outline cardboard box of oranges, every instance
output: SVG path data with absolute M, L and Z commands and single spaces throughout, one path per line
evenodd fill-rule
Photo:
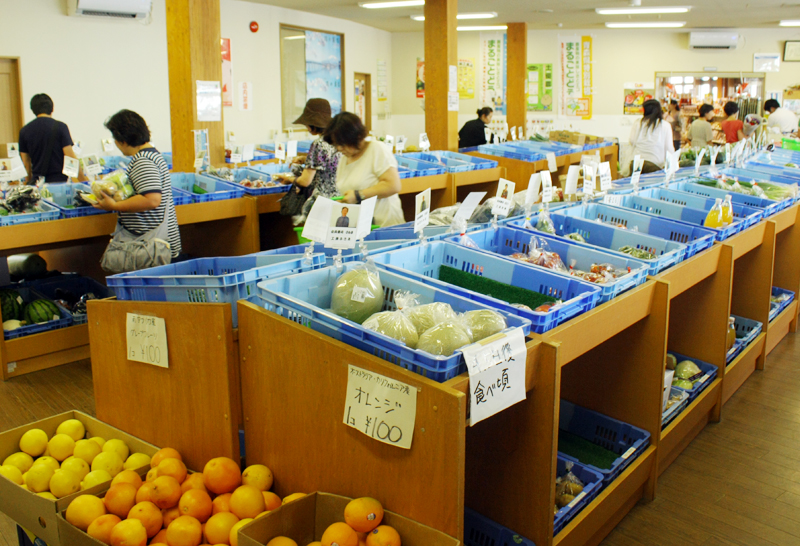
M 238 546 L 258 546 L 283 544 L 292 545 L 291 541 L 300 546 L 306 546 L 322 539 L 324 534 L 334 524 L 345 526 L 345 509 L 353 499 L 327 493 L 318 492 L 304 496 L 254 520 L 240 529 Z M 383 526 L 388 526 L 394 529 L 402 542 L 402 546 L 460 546 L 460 541 L 443 533 L 392 512 L 381 510 L 382 514 L 378 530 Z
M 51 546 L 65 546 L 73 543 L 60 537 L 57 522 L 59 513 L 67 508 L 74 499 L 83 494 L 99 495 L 110 487 L 110 479 L 93 479 L 87 484 L 89 473 L 81 476 L 78 485 L 83 481 L 86 489 L 73 491 L 75 483 L 66 483 L 52 476 L 62 470 L 61 465 L 69 459 L 83 459 L 69 464 L 73 468 L 90 472 L 92 477 L 105 476 L 96 464 L 94 469 L 87 461 L 100 458 L 114 466 L 126 463 L 131 454 L 146 454 L 146 463 L 138 464 L 135 458 L 131 458 L 132 465 L 125 468 L 144 476 L 150 468 L 150 458 L 158 451 L 156 447 L 79 411 L 71 411 L 0 433 L 0 471 L 0 492 L 0 511 Z M 14 464 L 29 469 L 21 475 L 31 477 L 23 480 L 25 487 L 21 485 L 14 469 L 7 470 Z M 104 444 L 116 440 L 108 444 L 127 451 L 126 457 L 111 454 L 112 449 L 104 449 Z M 40 472 L 45 464 L 39 459 L 53 459 L 53 475 L 48 471 Z M 33 475 L 38 478 L 34 487 Z M 34 489 L 27 489 L 29 481 Z

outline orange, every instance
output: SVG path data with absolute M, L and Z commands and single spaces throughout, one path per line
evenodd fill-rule
M 137 490 L 141 486 L 143 482 L 139 474 L 132 470 L 124 470 L 116 475 L 113 479 L 111 483 L 112 486 L 121 483 L 127 483 L 133 485 Z
M 212 514 L 212 500 L 206 491 L 197 489 L 193 489 L 183 493 L 178 504 L 181 515 L 192 516 L 204 524 Z
M 293 540 L 289 538 L 283 536 L 274 538 L 268 542 L 266 546 L 297 546 L 297 543 Z
M 269 511 L 274 510 L 281 506 L 282 502 L 280 498 L 275 493 L 268 491 L 263 491 L 262 495 L 264 499 L 266 508 Z
M 158 476 L 171 476 L 176 479 L 180 483 L 182 483 L 186 477 L 187 473 L 186 467 L 181 460 L 173 458 L 169 458 L 161 461 L 157 467 L 156 466 Z
M 179 506 L 174 507 L 167 510 L 162 510 L 163 518 L 163 525 L 162 523 L 163 528 L 167 528 L 170 523 L 182 515 Z
M 162 528 L 150 541 L 151 544 L 162 544 L 167 545 L 166 532 L 166 528 Z
M 232 493 L 241 483 L 241 472 L 238 464 L 231 459 L 226 457 L 219 457 L 210 460 L 205 466 L 203 471 L 204 477 L 204 483 L 207 489 L 216 494 Z
M 68 522 L 84 531 L 86 531 L 91 523 L 96 519 L 106 514 L 106 510 L 101 499 L 92 495 L 82 495 L 73 500 L 67 509 L 65 517 Z
M 222 495 L 217 496 L 212 502 L 212 514 L 216 514 L 220 512 L 231 512 L 230 505 L 230 499 L 232 495 L 231 493 L 227 493 Z
M 230 501 L 231 512 L 241 519 L 248 518 L 253 518 L 266 509 L 264 497 L 259 489 L 250 485 L 242 485 L 235 490 L 232 495 Z
M 231 528 L 240 520 L 235 515 L 229 512 L 221 512 L 211 516 L 206 523 L 204 530 L 204 536 L 209 544 L 229 544 L 229 539 Z
M 155 468 L 165 459 L 170 458 L 174 458 L 182 461 L 182 457 L 178 451 L 172 448 L 166 447 L 168 448 L 163 448 L 156 452 L 151 459 L 151 468 Z
M 154 479 L 158 477 L 158 469 L 156 468 L 152 468 L 147 472 L 145 480 L 146 482 L 150 482 L 154 480 Z
M 395 529 L 387 525 L 382 525 L 373 530 L 367 537 L 366 546 L 401 546 L 401 540 L 399 535 Z
M 182 482 L 181 487 L 182 492 L 184 493 L 191 489 L 196 489 L 200 490 L 207 491 L 204 482 L 204 477 L 202 473 L 195 473 L 187 476 L 185 480 Z
M 150 494 L 150 484 L 144 483 L 137 491 L 136 497 L 135 499 L 137 503 L 143 502 L 147 502 L 151 501 Z
M 251 518 L 245 518 L 236 523 L 231 529 L 229 537 L 230 545 L 233 546 L 238 546 L 238 532 L 240 528 L 248 524 L 254 520 Z
M 128 519 L 117 524 L 112 530 L 110 536 L 111 546 L 146 546 L 147 542 L 147 534 L 143 524 L 139 520 L 133 519 Z
M 113 514 L 124 519 L 136 503 L 136 499 L 137 491 L 134 486 L 128 483 L 118 483 L 110 488 L 107 492 L 103 500 L 108 513 Z
M 317 541 L 315 541 L 313 542 L 308 544 L 307 546 L 321 546 L 321 542 Z
M 355 531 L 350 526 L 345 523 L 338 522 L 330 525 L 325 531 L 322 536 L 321 541 L 322 546 L 358 546 L 358 537 Z
M 202 541 L 202 530 L 201 523 L 195 518 L 188 516 L 181 516 L 168 525 L 166 536 L 168 546 L 199 546 Z
M 273 481 L 273 475 L 270 469 L 263 465 L 250 465 L 242 474 L 242 484 L 247 485 L 251 485 L 262 491 L 267 491 L 272 487 Z
M 111 544 L 111 532 L 116 525 L 121 522 L 121 519 L 117 516 L 113 514 L 106 514 L 95 519 L 89 526 L 87 530 L 88 535 L 106 544 Z
M 293 501 L 303 497 L 307 495 L 304 493 L 295 493 L 283 498 L 282 503 L 282 504 L 286 504 Z
M 163 517 L 161 512 L 156 505 L 151 502 L 143 502 L 135 505 L 127 515 L 127 519 L 135 519 L 140 521 L 145 528 L 147 537 L 150 538 L 156 535 L 162 527 L 163 521 Z
M 150 483 L 150 493 L 151 501 L 157 506 L 162 509 L 168 509 L 177 505 L 181 495 L 180 483 L 174 477 L 168 476 L 160 476 Z
M 350 501 L 346 506 L 344 512 L 344 518 L 346 523 L 353 529 L 358 532 L 368 533 L 380 525 L 384 515 L 384 511 L 380 502 L 370 497 L 362 497 Z

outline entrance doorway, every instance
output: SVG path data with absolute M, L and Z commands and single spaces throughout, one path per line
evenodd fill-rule
M 0 157 L 7 157 L 7 144 L 17 142 L 23 119 L 23 111 L 21 97 L 21 82 L 18 58 L 4 58 L 0 59 Z
M 358 73 L 354 73 L 354 112 L 361 119 L 368 131 L 371 131 L 371 78 L 370 74 Z

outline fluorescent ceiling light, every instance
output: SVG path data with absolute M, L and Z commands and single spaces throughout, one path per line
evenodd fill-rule
M 375 2 L 359 3 L 359 7 L 370 9 L 395 8 L 425 6 L 425 0 L 399 0 L 397 1 Z
M 779 26 L 784 27 L 800 27 L 800 20 L 781 20 L 779 24 Z
M 597 14 L 604 15 L 638 15 L 667 14 L 686 13 L 691 10 L 691 6 L 674 6 L 670 7 L 636 7 L 614 8 L 596 8 L 595 10 Z
M 298 36 L 294 36 L 284 37 L 285 40 L 292 40 L 305 39 L 305 36 L 303 35 L 296 35 Z
M 496 26 L 461 26 L 457 27 L 457 31 L 490 31 L 507 30 L 507 25 L 498 25 Z
M 496 12 L 487 12 L 483 13 L 471 13 L 457 14 L 456 18 L 460 20 L 465 20 L 488 19 L 495 18 L 498 16 Z M 422 15 L 414 15 L 410 18 L 416 21 L 424 21 L 426 16 Z
M 620 23 L 616 23 L 606 22 L 605 25 L 608 28 L 630 29 L 639 28 L 680 28 L 685 26 L 687 22 L 662 22 Z

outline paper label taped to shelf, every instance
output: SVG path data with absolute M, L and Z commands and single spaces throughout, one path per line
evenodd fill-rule
M 586 493 L 582 491 L 582 492 L 577 495 L 568 505 L 568 509 L 573 507 L 583 499 L 586 495 Z
M 698 381 L 697 380 L 698 384 L 702 384 L 707 381 L 710 377 L 708 374 L 704 374 Z
M 165 368 L 169 367 L 167 338 L 165 320 L 161 318 L 152 316 L 127 313 L 126 323 L 127 353 L 128 360 L 141 362 Z
M 525 399 L 526 395 L 525 380 L 527 349 L 521 328 L 515 328 L 509 332 L 496 335 L 462 348 L 470 379 L 470 427 L 475 424 Z
M 557 171 L 557 163 L 556 156 L 554 152 L 546 152 L 546 158 L 548 165 L 548 169 L 551 173 Z
M 413 386 L 355 366 L 348 365 L 348 376 L 343 423 L 380 442 L 406 449 L 411 449 L 416 416 L 417 388 Z
M 636 450 L 635 449 L 634 447 L 631 447 L 623 454 L 621 458 L 623 459 L 627 459 L 634 454 Z

